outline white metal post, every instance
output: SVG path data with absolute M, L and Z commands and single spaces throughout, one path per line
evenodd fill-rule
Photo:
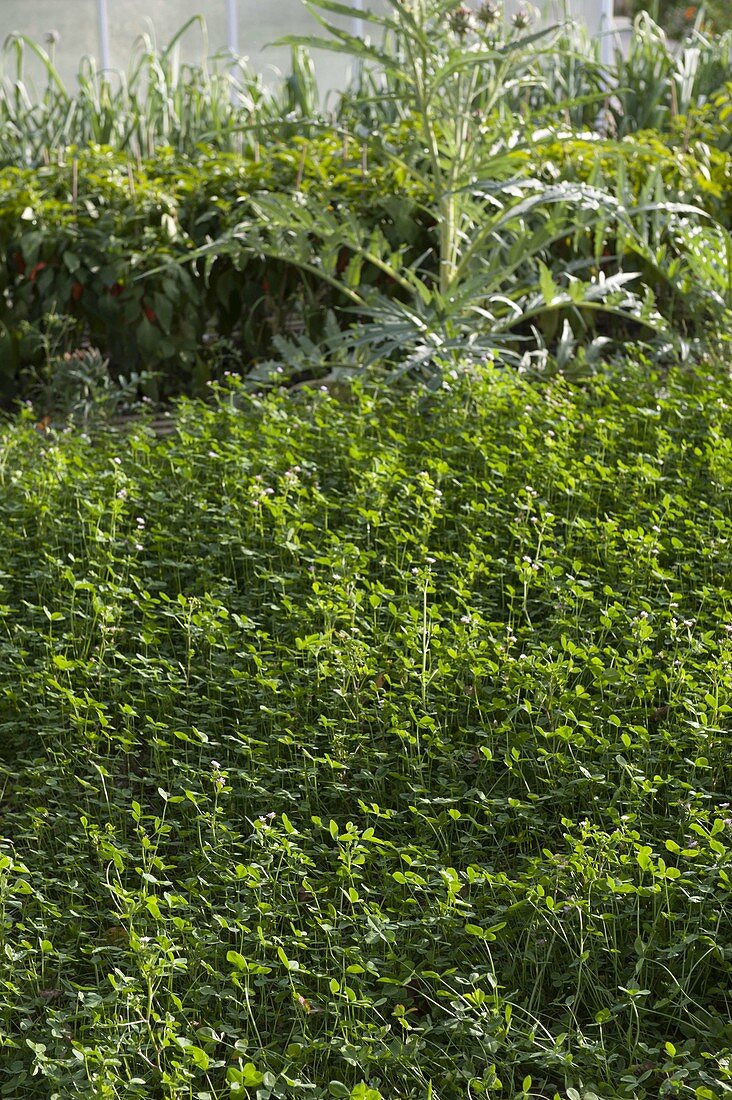
M 362 18 L 355 16 L 353 22 L 353 32 L 354 36 L 363 39 L 364 35 L 364 22 Z M 364 7 L 364 0 L 354 0 L 354 7 L 356 11 L 362 12 Z
M 614 57 L 614 0 L 601 0 L 600 29 L 600 37 L 601 61 L 604 67 L 608 67 L 612 64 Z
M 101 68 L 108 71 L 110 64 L 109 28 L 107 4 L 107 0 L 97 0 L 98 26 L 99 48 L 100 52 Z
M 226 0 L 227 4 L 227 42 L 228 48 L 232 56 L 238 56 L 238 31 L 237 8 L 237 0 Z

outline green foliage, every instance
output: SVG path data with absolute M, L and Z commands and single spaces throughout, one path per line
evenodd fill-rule
M 732 304 L 732 249 L 729 228 L 732 223 L 732 157 L 696 141 L 692 150 L 686 137 L 682 148 L 652 132 L 625 137 L 620 143 L 593 136 L 556 142 L 541 151 L 545 179 L 576 179 L 615 195 L 626 209 L 633 209 L 636 234 L 627 234 L 622 226 L 595 226 L 593 242 L 575 240 L 572 253 L 563 253 L 569 263 L 578 253 L 597 257 L 601 242 L 607 273 L 633 266 L 653 288 L 660 313 L 671 321 L 676 332 L 693 332 L 701 318 L 714 327 Z M 707 211 L 710 220 L 687 216 L 688 203 Z
M 54 65 L 53 56 L 25 35 L 13 34 L 6 39 L 0 58 L 3 79 L 0 85 L 0 163 L 35 165 L 55 160 L 71 146 L 106 145 L 137 159 L 153 158 L 159 150 L 171 148 L 192 157 L 201 149 L 256 154 L 261 143 L 307 130 L 307 118 L 317 113 L 318 94 L 310 59 L 294 50 L 290 76 L 272 91 L 266 87 L 261 77 L 250 69 L 246 58 L 209 58 L 206 24 L 202 16 L 194 16 L 160 49 L 150 35 L 140 35 L 125 72 L 100 71 L 92 59 L 82 58 L 74 86 L 65 86 Z M 201 35 L 202 59 L 198 64 L 185 64 L 180 61 L 181 42 L 195 30 Z M 38 91 L 31 82 L 29 60 L 42 68 L 45 85 Z
M 11 164 L 0 179 L 0 399 L 6 404 L 31 393 L 57 405 L 62 385 L 48 384 L 48 318 L 62 317 L 59 370 L 91 346 L 109 363 L 111 394 L 120 378 L 137 377 L 149 397 L 200 391 L 207 380 L 235 367 L 264 382 L 274 370 L 298 380 L 381 364 L 438 377 L 449 359 L 497 357 L 516 364 L 562 356 L 579 342 L 590 349 L 657 333 L 662 343 L 692 339 L 725 328 L 731 287 L 729 94 L 718 74 L 726 43 L 696 35 L 676 54 L 650 19 L 638 20 L 630 57 L 611 82 L 585 35 L 571 26 L 531 35 L 492 18 L 490 5 L 473 17 L 443 0 L 391 5 L 386 16 L 368 15 L 374 39 L 363 44 L 341 29 L 339 4 L 312 3 L 326 38 L 293 41 L 293 74 L 276 93 L 231 88 L 231 68 L 202 64 L 186 70 L 177 63 L 180 38 L 202 22 L 193 19 L 162 52 L 144 38 L 117 92 L 86 66 L 77 94 L 62 88 L 50 57 L 43 55 L 47 85 L 39 99 L 24 83 L 26 54 L 41 49 L 18 37 L 6 43 L 6 62 L 17 65 L 0 92 L 0 155 Z M 321 115 L 307 48 L 316 42 L 352 54 L 358 78 L 338 104 L 335 121 Z M 604 130 L 635 131 L 650 120 L 666 134 L 644 131 L 610 139 Z
M 552 119 L 560 115 L 569 126 L 622 136 L 653 128 L 663 133 L 674 129 L 680 120 L 703 109 L 722 90 L 729 79 L 730 33 L 716 34 L 699 18 L 689 24 L 679 42 L 670 41 L 662 27 L 644 11 L 635 18 L 625 50 L 616 45 L 611 65 L 601 63 L 598 38 L 591 39 L 583 25 L 571 22 L 555 27 L 550 38 L 529 57 L 522 53 L 520 67 L 503 86 L 500 104 L 507 118 L 523 117 L 528 110 Z M 402 72 L 388 67 L 376 77 L 367 65 L 360 68 L 354 87 L 348 90 L 339 107 L 343 118 L 356 116 L 378 128 L 403 116 L 409 85 L 403 77 L 411 58 L 402 33 L 391 28 L 385 43 L 399 60 Z M 516 41 L 516 29 L 504 30 L 501 19 L 486 26 L 469 18 L 458 38 L 467 45 L 474 30 L 500 48 Z M 719 126 L 713 139 L 726 144 L 730 127 Z M 415 4 L 415 11 L 421 19 L 430 4 Z M 451 5 L 445 2 L 443 26 L 447 28 Z
M 109 150 L 70 151 L 67 161 L 37 170 L 8 169 L 0 179 L 0 248 L 5 260 L 0 276 L 4 296 L 0 300 L 0 384 L 6 401 L 25 391 L 24 372 L 44 365 L 44 331 L 49 315 L 60 314 L 68 320 L 57 353 L 72 353 L 88 341 L 109 358 L 113 374 L 145 371 L 158 375 L 158 395 L 199 388 L 214 368 L 205 341 L 233 340 L 239 361 L 248 365 L 272 353 L 276 336 L 303 329 L 316 336 L 332 297 L 291 265 L 264 260 L 259 256 L 217 257 L 208 263 L 180 263 L 252 208 L 253 195 L 296 189 L 322 208 L 340 202 L 367 227 L 391 221 L 394 244 L 408 221 L 414 249 L 425 250 L 419 212 L 408 187 L 399 199 L 393 194 L 399 187 L 392 170 L 374 163 L 365 174 L 363 142 L 338 133 L 311 140 L 300 138 L 271 147 L 266 160 L 211 153 L 192 163 L 168 151 L 141 168 Z
M 732 155 L 706 142 L 703 119 L 700 115 L 693 121 L 682 120 L 675 132 L 666 135 L 653 130 L 626 135 L 621 141 L 612 141 L 595 134 L 576 135 L 545 144 L 538 151 L 542 166 L 541 170 L 550 180 L 565 179 L 596 183 L 618 193 L 631 205 L 641 204 L 645 195 L 654 193 L 659 186 L 670 201 L 694 205 L 702 209 L 728 229 L 732 228 Z
M 426 220 L 435 227 L 431 246 L 414 260 L 406 240 L 395 248 L 377 226 L 365 225 L 349 211 L 318 207 L 297 194 L 256 197 L 248 217 L 200 251 L 199 255 L 266 256 L 291 264 L 330 287 L 342 286 L 357 320 L 330 348 L 334 362 L 350 368 L 385 362 L 396 370 L 438 375 L 451 358 L 495 356 L 517 364 L 554 348 L 558 332 L 589 341 L 612 331 L 623 339 L 648 329 L 668 335 L 668 321 L 679 331 L 724 312 L 732 303 L 732 243 L 725 227 L 705 225 L 702 211 L 674 203 L 659 172 L 649 180 L 639 204 L 632 189 L 595 171 L 591 183 L 574 183 L 555 171 L 552 181 L 532 170 L 565 134 L 557 134 L 560 104 L 540 94 L 548 82 L 544 61 L 557 42 L 549 31 L 522 36 L 516 28 L 507 34 L 447 0 L 422 0 L 408 7 L 392 0 L 385 15 L 367 13 L 374 39 L 356 39 L 332 20 L 346 11 L 336 0 L 306 0 L 327 35 L 288 40 L 301 47 L 337 50 L 354 58 L 362 76 L 347 97 L 345 119 L 370 119 L 381 157 L 417 190 Z M 378 282 L 362 286 L 363 271 L 378 269 L 397 293 L 384 294 Z M 649 20 L 641 45 L 655 66 L 656 32 Z M 621 162 L 637 150 L 606 142 Z M 704 253 L 712 246 L 720 258 L 704 263 Z M 614 111 L 627 88 L 611 98 Z M 578 93 L 575 80 L 566 83 L 572 96 Z M 599 108 L 599 95 L 582 96 Z
M 685 146 L 691 141 L 704 142 L 713 149 L 717 148 L 727 153 L 732 149 L 732 89 L 732 82 L 728 82 L 686 119 L 680 137 Z
M 6 259 L 3 275 L 4 298 L 0 306 L 0 324 L 14 354 L 5 359 L 4 389 L 8 397 L 17 389 L 19 368 L 36 362 L 38 342 L 28 330 L 41 331 L 50 313 L 68 316 L 67 345 L 61 350 L 72 351 L 87 339 L 101 348 L 117 368 L 157 370 L 172 358 L 190 379 L 203 327 L 198 293 L 191 273 L 174 265 L 163 275 L 143 286 L 134 279 L 151 259 L 173 254 L 186 246 L 173 198 L 155 183 L 111 155 L 103 152 L 79 157 L 72 155 L 66 164 L 36 171 L 7 170 L 0 181 L 0 243 Z
M 683 37 L 695 23 L 721 33 L 732 29 L 732 14 L 725 0 L 704 0 L 700 3 L 688 3 L 684 0 L 634 0 L 633 8 L 637 11 L 649 10 L 655 19 L 675 38 Z
M 644 12 L 637 17 L 627 54 L 617 53 L 614 76 L 618 90 L 609 104 L 616 130 L 620 135 L 646 129 L 669 130 L 676 120 L 699 108 L 723 87 L 729 76 L 729 57 L 732 46 L 732 34 L 717 36 L 704 34 L 698 26 L 679 44 L 671 43 L 661 28 Z
M 491 23 L 444 0 L 422 0 L 407 7 L 393 0 L 384 16 L 368 13 L 378 45 L 349 36 L 331 18 L 344 12 L 336 0 L 308 0 L 307 5 L 327 33 L 324 37 L 291 40 L 299 45 L 343 51 L 372 75 L 373 90 L 365 88 L 366 107 L 383 102 L 389 111 L 395 102 L 410 127 L 412 140 L 393 143 L 384 135 L 384 156 L 398 165 L 424 196 L 425 211 L 435 226 L 435 244 L 426 263 L 407 264 L 403 254 L 357 224 L 337 218 L 337 237 L 356 261 L 350 296 L 369 323 L 359 323 L 357 339 L 349 334 L 349 354 L 366 348 L 367 364 L 385 356 L 401 368 L 434 369 L 435 361 L 463 355 L 468 345 L 476 355 L 500 354 L 521 359 L 514 349 L 523 327 L 541 326 L 561 312 L 570 312 L 577 320 L 594 311 L 627 314 L 651 326 L 653 314 L 624 285 L 635 276 L 624 272 L 611 279 L 583 278 L 582 266 L 559 273 L 556 283 L 544 262 L 547 250 L 567 233 L 579 210 L 589 214 L 604 207 L 612 217 L 623 216 L 611 196 L 567 185 L 545 186 L 534 178 L 517 178 L 518 151 L 542 140 L 534 115 L 515 117 L 511 101 L 531 93 L 539 60 L 549 48 L 546 31 L 522 36 L 518 25 L 507 36 Z M 324 240 L 334 236 L 327 226 L 319 227 L 319 212 L 279 201 L 258 207 L 257 218 L 267 233 L 260 248 L 302 263 L 303 242 L 317 232 Z M 402 289 L 404 300 L 360 292 L 359 280 L 361 263 L 377 264 Z M 328 268 L 322 260 L 323 275 L 332 279 L 333 257 Z M 251 233 L 251 223 L 244 223 L 244 235 Z
M 465 370 L 438 395 L 416 390 L 400 398 L 355 391 L 341 404 L 325 392 L 255 399 L 233 384 L 215 390 L 212 404 L 180 404 L 172 435 L 158 441 L 144 422 L 127 432 L 38 430 L 26 416 L 0 436 L 0 791 L 0 1094 L 18 1100 L 117 1098 L 435 1100 L 484 1096 L 637 1099 L 722 1097 L 730 1087 L 728 911 L 732 844 L 728 739 L 732 685 L 732 593 L 729 568 L 732 415 L 728 369 L 670 370 L 659 377 L 640 354 L 573 390 L 562 378 L 537 384 L 514 372 Z
M 270 362 L 283 363 L 294 377 L 321 374 L 374 357 L 375 328 L 363 325 L 376 303 L 380 309 L 381 345 L 415 347 L 414 323 L 432 310 L 430 360 L 471 343 L 485 354 L 500 346 L 518 358 L 538 340 L 552 346 L 566 319 L 579 339 L 602 337 L 609 327 L 592 319 L 597 305 L 627 313 L 623 336 L 633 332 L 632 298 L 620 283 L 597 284 L 600 300 L 593 304 L 591 283 L 601 269 L 612 280 L 637 271 L 637 299 L 650 292 L 666 320 L 691 335 L 720 325 L 728 295 L 724 237 L 690 211 L 692 203 L 729 225 L 730 156 L 698 142 L 684 152 L 649 134 L 614 142 L 598 139 L 557 140 L 549 131 L 535 144 L 510 145 L 511 131 L 502 128 L 483 181 L 459 197 L 459 292 L 440 294 L 441 206 L 417 153 L 419 130 L 405 121 L 386 133 L 361 139 L 344 129 L 274 145 L 257 160 L 211 153 L 192 162 L 168 150 L 142 168 L 105 148 L 70 152 L 67 161 L 36 170 L 7 169 L 0 179 L 0 284 L 0 382 L 4 402 L 30 395 L 29 382 L 48 369 L 49 317 L 63 317 L 53 354 L 62 357 L 91 344 L 109 361 L 112 379 L 144 374 L 149 397 L 198 390 L 223 369 L 252 370 L 266 378 Z M 361 348 L 342 349 L 338 332 L 351 323 L 348 304 L 359 308 Z M 687 230 L 710 240 L 713 269 L 706 270 L 694 256 Z
M 149 35 L 140 35 L 125 71 L 99 72 L 91 58 L 83 58 L 73 84 L 65 86 L 55 66 L 53 54 L 26 36 L 13 34 L 6 39 L 0 57 L 0 164 L 33 166 L 58 160 L 70 146 L 105 145 L 141 161 L 169 147 L 190 158 L 211 150 L 255 156 L 272 141 L 315 132 L 328 121 L 309 54 L 299 46 L 293 50 L 290 75 L 270 89 L 249 67 L 245 58 L 208 57 L 208 35 L 202 16 L 192 18 L 162 47 Z M 703 108 L 724 86 L 729 77 L 730 37 L 718 34 L 700 17 L 687 21 L 679 44 L 670 43 L 660 25 L 642 11 L 634 24 L 627 58 L 618 48 L 609 71 L 600 61 L 598 39 L 591 39 L 582 25 L 570 22 L 554 30 L 551 45 L 521 58 L 522 75 L 512 73 L 501 89 L 500 105 L 507 117 L 524 114 L 525 110 L 559 112 L 575 127 L 602 128 L 609 115 L 599 109 L 605 100 L 617 134 L 653 128 L 668 131 L 679 117 Z M 407 41 L 392 18 L 366 20 L 374 36 L 371 57 L 398 57 L 401 66 L 378 74 L 368 66 L 356 66 L 352 86 L 334 102 L 335 113 L 351 130 L 355 121 L 374 130 L 403 120 L 412 89 L 404 77 L 409 56 Z M 482 20 L 474 15 L 455 23 L 454 3 L 444 3 L 441 33 L 448 28 L 455 41 L 468 40 L 479 28 L 483 39 L 503 48 L 523 31 L 489 15 L 495 5 L 484 3 Z M 196 33 L 201 37 L 201 61 L 190 65 L 180 62 L 181 43 Z M 354 43 L 338 24 L 336 39 L 339 48 Z M 414 4 L 414 21 L 424 17 L 425 3 Z M 41 68 L 41 86 L 34 86 L 32 72 Z M 729 126 L 718 129 L 720 141 L 728 136 Z M 728 29 L 717 16 L 716 31 Z M 348 3 L 341 12 L 353 16 Z M 476 108 L 485 109 L 478 94 Z

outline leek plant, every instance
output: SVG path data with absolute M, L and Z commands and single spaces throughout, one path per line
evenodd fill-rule
M 66 86 L 55 65 L 53 42 L 48 49 L 25 35 L 10 34 L 0 52 L 0 163 L 32 166 L 58 159 L 70 145 L 103 144 L 140 158 L 153 157 L 161 147 L 171 147 L 186 155 L 195 155 L 202 144 L 226 152 L 257 155 L 260 143 L 301 131 L 324 119 L 323 100 L 308 53 L 299 47 L 293 55 L 290 75 L 270 88 L 242 57 L 210 56 L 205 19 L 195 15 L 162 47 L 149 33 L 138 37 L 125 71 L 100 71 L 92 58 L 82 58 L 74 81 Z M 666 131 L 680 117 L 695 113 L 723 89 L 728 78 L 732 37 L 710 34 L 700 15 L 679 45 L 671 44 L 657 24 L 644 12 L 635 20 L 627 57 L 619 49 L 609 73 L 601 64 L 597 45 L 582 26 L 567 20 L 544 44 L 522 63 L 523 79 L 503 86 L 500 105 L 509 114 L 546 110 L 569 125 L 595 128 L 598 119 L 609 120 L 618 136 L 651 127 Z M 334 101 L 335 114 L 349 126 L 357 116 L 364 125 L 380 128 L 404 118 L 409 108 L 410 48 L 392 13 L 385 17 L 365 16 L 392 60 L 389 66 L 358 56 L 352 85 Z M 498 7 L 486 2 L 479 10 L 484 39 L 498 43 L 502 24 Z M 194 33 L 200 35 L 201 59 L 192 65 L 180 62 L 182 40 Z M 350 49 L 357 40 L 335 25 L 327 48 Z M 463 29 L 466 42 L 474 36 L 475 26 L 470 14 Z M 610 88 L 613 94 L 602 112 L 598 107 Z
M 732 31 L 719 35 L 708 34 L 700 18 L 680 44 L 671 43 L 663 30 L 644 10 L 636 18 L 627 53 L 617 52 L 614 79 L 614 93 L 609 103 L 615 131 L 620 136 L 633 132 L 651 129 L 662 131 L 670 129 L 676 120 L 688 117 L 722 89 L 729 78 L 732 55 Z
M 70 146 L 104 145 L 125 152 L 138 161 L 153 158 L 161 148 L 171 148 L 182 154 L 195 156 L 200 146 L 257 157 L 260 145 L 274 135 L 288 136 L 296 123 L 300 132 L 307 128 L 309 117 L 317 114 L 319 97 L 311 60 L 301 51 L 293 51 L 291 75 L 271 89 L 243 58 L 210 57 L 205 19 L 194 15 L 162 49 L 148 33 L 138 37 L 126 71 L 100 71 L 91 57 L 81 59 L 74 87 L 66 87 L 55 65 L 52 53 L 25 35 L 11 34 L 3 44 L 0 89 L 0 163 L 33 166 L 61 158 Z M 197 30 L 201 37 L 201 60 L 194 64 L 181 63 L 180 53 L 183 37 Z M 40 65 L 44 85 L 40 93 L 33 85 L 30 72 Z

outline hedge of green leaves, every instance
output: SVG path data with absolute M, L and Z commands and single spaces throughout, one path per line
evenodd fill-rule
M 314 203 L 342 202 L 367 222 L 394 222 L 394 233 L 418 232 L 420 217 L 410 196 L 395 183 L 392 172 L 375 164 L 364 174 L 361 144 L 334 136 L 314 141 L 295 139 L 287 146 L 273 146 L 261 162 L 226 154 L 202 157 L 195 163 L 170 153 L 139 167 L 106 149 L 69 154 L 62 164 L 34 170 L 6 169 L 0 180 L 0 252 L 4 257 L 1 275 L 4 299 L 0 299 L 0 385 L 6 399 L 23 391 L 23 368 L 42 365 L 49 352 L 48 315 L 60 313 L 71 320 L 60 351 L 72 350 L 84 339 L 99 347 L 119 372 L 142 368 L 162 372 L 161 394 L 192 387 L 206 370 L 202 361 L 204 337 L 228 337 L 235 329 L 245 364 L 272 352 L 272 336 L 305 319 L 317 324 L 328 301 L 313 298 L 316 288 L 287 265 L 245 254 L 204 264 L 187 263 L 190 252 L 243 217 L 253 192 L 301 190 Z
M 256 400 L 227 385 L 211 404 L 182 404 L 173 434 L 160 442 L 143 423 L 129 433 L 40 432 L 27 417 L 0 436 L 0 899 L 0 1095 L 19 1100 L 60 1098 L 449 1100 L 479 1096 L 718 1100 L 730 1091 L 730 725 L 732 682 L 732 589 L 730 585 L 732 425 L 727 369 L 655 375 L 642 357 L 575 391 L 561 381 L 536 386 L 509 371 L 467 374 L 432 396 L 416 391 L 397 402 L 358 393 L 342 404 L 326 393 Z
M 347 306 L 346 296 L 288 262 L 261 255 L 243 239 L 236 251 L 192 260 L 195 249 L 217 239 L 250 214 L 253 196 L 298 192 L 311 210 L 332 210 L 332 221 L 347 216 L 367 229 L 374 227 L 407 264 L 421 258 L 428 268 L 434 243 L 433 219 L 416 184 L 383 155 L 383 140 L 373 137 L 367 141 L 332 133 L 316 139 L 296 138 L 263 151 L 259 160 L 224 154 L 199 155 L 194 163 L 170 152 L 140 166 L 109 150 L 70 151 L 61 163 L 34 170 L 7 168 L 0 179 L 0 382 L 0 397 L 6 402 L 28 393 L 33 376 L 52 367 L 52 359 L 87 342 L 99 347 L 117 373 L 156 371 L 158 395 L 199 388 L 224 363 L 226 347 L 244 369 L 274 354 L 276 338 L 302 332 L 317 340 L 329 310 Z M 618 143 L 598 143 L 589 139 L 538 146 L 533 155 L 517 150 L 507 169 L 518 175 L 589 180 L 632 205 L 654 177 L 662 190 L 651 190 L 650 198 L 694 203 L 729 225 L 730 155 L 703 146 L 695 152 L 666 146 L 658 136 L 645 135 Z M 708 308 L 693 298 L 705 286 L 702 276 L 686 279 L 684 295 L 667 298 L 668 308 L 681 325 L 707 318 Z M 591 257 L 598 247 L 596 230 L 588 230 L 583 239 L 545 259 L 561 273 L 574 260 Z M 359 288 L 394 292 L 389 276 L 365 262 L 359 266 Z M 320 251 L 334 242 L 318 236 L 316 219 L 308 258 L 317 265 Z M 644 283 L 664 300 L 665 280 L 647 271 Z M 345 272 L 352 256 L 343 248 L 335 270 Z M 603 246 L 606 255 L 618 244 L 610 227 Z M 393 140 L 410 142 L 409 128 L 401 126 Z M 63 318 L 54 328 L 53 315 Z

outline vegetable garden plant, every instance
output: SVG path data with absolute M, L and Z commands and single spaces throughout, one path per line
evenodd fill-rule
M 0 95 L 0 154 L 9 168 L 2 175 L 0 342 L 0 393 L 3 404 L 56 391 L 49 376 L 63 374 L 64 359 L 90 343 L 108 363 L 113 383 L 134 373 L 150 398 L 195 391 L 233 365 L 264 382 L 273 369 L 297 380 L 377 364 L 439 377 L 438 363 L 466 354 L 563 365 L 572 353 L 598 360 L 609 339 L 655 339 L 659 349 L 707 337 L 730 304 L 730 153 L 724 40 L 692 38 L 675 54 L 649 19 L 638 22 L 629 55 L 609 81 L 592 46 L 572 26 L 545 32 L 503 26 L 491 4 L 456 21 L 452 5 L 431 1 L 372 17 L 373 44 L 360 43 L 329 22 L 330 8 L 314 6 L 330 36 L 324 44 L 353 53 L 358 75 L 329 115 L 321 108 L 303 42 L 294 43 L 294 75 L 274 93 L 217 65 L 179 69 L 179 37 L 159 54 L 144 40 L 120 86 L 82 66 L 78 92 L 66 90 L 48 57 L 48 86 L 37 100 L 27 85 L 23 60 L 33 45 L 16 37 L 6 48 L 9 68 Z
M 23 84 L 24 39 L 7 46 L 17 70 L 0 92 L 0 381 L 6 414 L 0 426 L 0 1093 L 12 1100 L 728 1100 L 732 1091 L 729 724 L 732 711 L 732 406 L 729 94 L 723 39 L 690 38 L 677 54 L 645 17 L 614 84 L 578 30 L 500 26 L 496 10 L 417 0 L 365 17 L 374 37 L 361 43 L 339 27 L 344 4 L 309 0 L 329 47 L 348 50 L 358 63 L 352 86 L 328 114 L 319 103 L 303 41 L 296 42 L 294 79 L 273 94 L 239 70 L 240 109 L 232 106 L 230 71 L 195 67 L 180 80 L 174 43 L 159 54 L 145 42 L 125 82 L 83 68 L 78 94 L 66 91 L 51 68 L 40 101 Z M 184 392 L 161 435 L 149 402 Z M 135 416 L 119 424 L 113 415 L 138 400 Z

